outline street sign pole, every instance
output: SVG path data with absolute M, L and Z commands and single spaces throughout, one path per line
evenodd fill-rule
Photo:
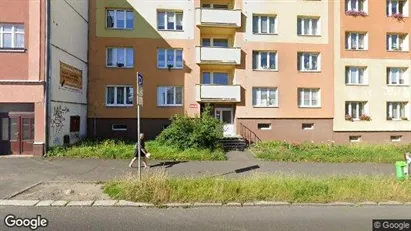
M 141 180 L 141 148 L 140 129 L 140 104 L 139 100 L 140 96 L 139 97 L 140 80 L 140 75 L 137 71 L 136 88 L 136 93 L 137 100 L 136 98 L 137 108 L 137 132 L 138 150 L 138 179 Z M 142 76 L 141 77 L 142 79 Z

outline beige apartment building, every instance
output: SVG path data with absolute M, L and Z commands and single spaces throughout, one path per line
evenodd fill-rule
M 228 137 L 242 136 L 247 139 L 302 141 L 371 142 L 408 140 L 411 129 L 409 121 L 402 117 L 410 110 L 406 103 L 410 99 L 409 85 L 387 84 L 385 67 L 392 73 L 409 74 L 405 69 L 409 64 L 408 41 L 408 3 L 403 1 L 381 1 L 377 3 L 360 0 L 327 1 L 295 0 L 284 1 L 222 0 L 153 1 L 143 0 L 90 0 L 89 64 L 88 129 L 89 136 L 108 138 L 118 137 L 136 139 L 136 106 L 135 102 L 136 72 L 144 75 L 144 90 L 141 129 L 149 138 L 153 138 L 169 125 L 172 115 L 186 113 L 193 116 L 200 113 L 206 103 L 212 104 L 215 117 L 224 123 L 224 135 Z M 387 38 L 391 49 L 387 51 L 383 50 Z M 404 18 L 398 19 L 397 9 L 403 11 Z M 394 50 L 398 41 L 402 41 L 401 50 Z M 394 93 L 378 93 L 386 89 Z M 397 109 L 406 113 L 397 115 Z M 362 76 L 367 76 L 367 84 L 363 80 Z

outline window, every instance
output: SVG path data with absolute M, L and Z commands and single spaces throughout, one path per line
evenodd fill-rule
M 314 129 L 314 123 L 303 123 L 302 125 L 302 129 L 305 130 L 310 130 Z
M 202 41 L 202 46 L 205 47 L 217 47 L 228 48 L 228 39 L 220 38 L 203 38 Z
M 360 120 L 361 115 L 365 115 L 369 113 L 365 112 L 368 110 L 366 108 L 367 102 L 346 102 L 345 107 L 345 115 L 348 115 L 350 119 L 356 120 Z
M 160 106 L 182 106 L 183 94 L 183 88 L 181 87 L 167 86 L 162 86 L 157 88 L 157 105 Z
M 202 4 L 203 9 L 204 8 L 215 9 L 228 9 L 228 5 L 220 4 Z
M 298 52 L 297 59 L 298 57 L 297 63 L 299 72 L 300 71 L 306 72 L 313 71 L 320 71 L 320 54 L 318 53 L 310 53 Z
M 395 135 L 397 136 L 391 136 L 390 138 L 392 143 L 393 142 L 401 142 L 401 140 L 402 136 L 400 135 Z
M 132 48 L 107 48 L 106 66 L 109 67 L 128 68 L 132 68 L 134 65 L 134 49 Z
M 277 33 L 276 16 L 262 16 L 254 15 L 253 18 L 253 33 L 258 34 L 275 34 Z
M 253 106 L 256 107 L 277 107 L 278 105 L 278 92 L 277 88 L 253 88 Z
M 367 50 L 368 48 L 367 34 L 366 33 L 348 32 L 346 34 L 346 49 L 351 50 Z
M 298 17 L 297 20 L 297 34 L 300 35 L 320 35 L 320 27 L 319 18 L 305 17 Z
M 24 49 L 25 47 L 25 34 L 24 25 L 2 24 L 0 24 L 0 49 Z
M 299 107 L 320 107 L 321 103 L 320 89 L 298 88 L 298 103 Z
M 408 10 L 407 11 L 408 5 L 407 1 L 403 0 L 387 0 L 386 3 L 387 3 L 386 8 L 386 14 L 387 16 L 400 15 L 407 16 Z
M 346 0 L 346 11 L 352 11 L 359 12 L 364 11 L 362 12 L 367 12 L 367 0 Z
M 229 81 L 229 77 L 228 73 L 218 72 L 203 72 L 202 75 L 202 84 L 207 84 L 224 85 L 228 85 Z
M 121 125 L 113 124 L 112 127 L 112 131 L 127 131 L 127 125 Z
M 398 68 L 391 67 L 387 68 L 387 84 L 392 85 L 403 85 L 407 84 L 405 72 L 406 72 L 406 68 Z
M 183 50 L 181 49 L 164 49 L 162 48 L 157 50 L 157 67 L 160 68 L 165 68 L 182 69 L 183 67 Z
M 258 129 L 261 130 L 271 130 L 271 124 L 269 123 L 258 123 Z
M 361 142 L 361 136 L 349 136 L 350 143 L 351 142 Z
M 157 29 L 160 30 L 167 30 L 182 31 L 183 29 L 183 12 L 162 11 L 158 11 L 160 12 L 157 12 L 157 24 L 158 22 Z
M 387 102 L 387 120 L 406 120 L 407 118 L 406 107 L 407 103 L 403 102 Z
M 277 70 L 277 52 L 275 51 L 270 52 L 268 51 L 253 51 L 253 69 L 256 70 Z
M 106 105 L 109 106 L 132 106 L 133 104 L 133 88 L 129 86 L 110 86 L 106 87 Z
M 390 51 L 408 51 L 408 46 L 407 35 L 403 34 L 387 34 L 387 50 Z
M 133 29 L 134 25 L 134 17 L 133 10 L 107 10 L 107 15 L 106 13 L 107 19 L 106 24 L 107 28 L 114 29 Z
M 9 118 L 0 118 L 1 123 L 0 124 L 1 141 L 8 141 L 10 139 L 9 122 Z
M 79 132 L 80 130 L 80 116 L 70 116 L 70 132 Z
M 358 85 L 362 85 L 367 84 L 366 69 L 366 67 L 351 66 L 347 66 L 345 70 L 346 72 L 346 84 Z

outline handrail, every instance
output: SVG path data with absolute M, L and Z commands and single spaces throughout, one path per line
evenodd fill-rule
M 256 143 L 261 142 L 261 140 L 255 133 L 242 123 L 240 123 L 240 135 L 247 141 L 249 145 L 252 144 Z

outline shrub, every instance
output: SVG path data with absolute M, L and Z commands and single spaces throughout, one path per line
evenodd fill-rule
M 192 118 L 187 115 L 177 115 L 173 117 L 171 125 L 166 128 L 156 139 L 160 144 L 164 145 L 175 146 L 181 149 L 191 148 L 208 149 L 214 149 L 219 147 L 219 141 L 223 136 L 223 128 L 222 123 L 211 115 L 211 108 L 208 104 L 200 117 L 196 116 L 197 117 Z

